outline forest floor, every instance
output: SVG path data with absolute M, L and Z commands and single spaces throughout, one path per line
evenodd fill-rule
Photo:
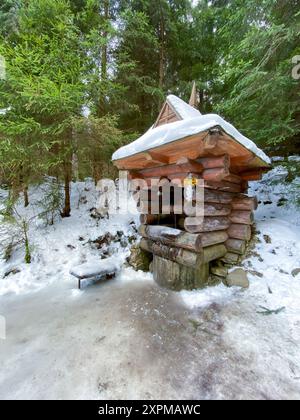
M 0 315 L 6 318 L 6 339 L 0 339 L 0 399 L 246 399 L 300 399 L 300 275 L 297 270 L 300 266 L 300 211 L 293 204 L 295 189 L 299 183 L 299 178 L 287 182 L 288 173 L 285 166 L 280 164 L 259 183 L 253 183 L 251 189 L 262 201 L 256 213 L 258 240 L 255 249 L 242 264 L 249 272 L 250 288 L 246 291 L 221 285 L 209 289 L 178 293 L 160 289 L 153 281 L 151 274 L 136 272 L 125 266 L 115 279 L 97 283 L 78 291 L 75 279 L 69 275 L 70 268 L 82 262 L 96 260 L 100 254 L 112 255 L 124 262 L 128 254 L 130 238 L 134 233 L 131 216 L 117 216 L 107 220 L 98 220 L 91 217 L 90 208 L 94 206 L 96 193 L 91 182 L 74 184 L 72 190 L 73 211 L 71 218 L 58 221 L 52 226 L 45 227 L 41 222 L 36 221 L 30 230 L 33 259 L 30 265 L 23 264 L 23 251 L 20 247 L 8 262 L 0 259 Z M 113 237 L 110 245 L 102 245 L 99 236 L 108 233 Z M 5 243 L 7 232 L 2 231 L 1 242 Z

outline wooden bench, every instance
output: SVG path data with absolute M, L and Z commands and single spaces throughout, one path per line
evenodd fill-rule
M 106 259 L 100 260 L 96 262 L 90 263 L 86 263 L 79 265 L 75 267 L 70 270 L 70 274 L 78 279 L 78 288 L 81 289 L 81 284 L 82 280 L 89 280 L 96 279 L 101 280 L 105 276 L 106 278 L 110 277 L 114 277 L 120 269 L 121 265 L 119 261 L 116 261 L 116 257 L 111 257 Z

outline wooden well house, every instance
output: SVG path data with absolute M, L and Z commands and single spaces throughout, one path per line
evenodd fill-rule
M 194 86 L 189 105 L 174 95 L 168 96 L 154 125 L 141 137 L 132 143 L 119 149 L 113 156 L 113 162 L 119 169 L 128 171 L 130 180 L 144 180 L 136 195 L 141 215 L 141 223 L 139 230 L 141 237 L 140 247 L 145 251 L 153 254 L 152 270 L 156 281 L 163 286 L 178 290 L 199 288 L 210 284 L 211 274 L 222 276 L 227 264 L 236 264 L 245 253 L 253 232 L 253 212 L 257 206 L 256 198 L 247 196 L 248 181 L 259 180 L 264 172 L 270 168 L 270 159 L 255 144 L 222 118 L 216 114 L 202 115 L 196 108 L 196 91 Z M 201 204 L 202 214 L 192 213 L 196 204 Z M 184 205 L 187 194 L 190 206 L 187 213 Z M 202 194 L 198 195 L 196 191 L 198 185 L 202 186 Z M 164 195 L 164 186 L 171 186 L 170 191 Z

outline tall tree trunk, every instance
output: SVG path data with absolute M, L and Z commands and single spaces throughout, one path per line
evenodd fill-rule
M 19 192 L 18 188 L 17 187 L 16 179 L 14 178 L 11 183 L 9 190 L 9 198 L 7 203 L 6 210 L 5 210 L 7 214 L 11 215 L 12 213 L 15 202 L 18 200 Z
M 29 240 L 28 235 L 28 225 L 25 220 L 24 222 L 23 220 L 22 224 L 24 237 L 25 249 L 25 262 L 26 264 L 30 264 L 31 262 L 31 256 Z
M 66 161 L 64 163 L 64 208 L 62 213 L 62 217 L 70 217 L 71 211 L 70 191 L 71 175 L 71 163 Z
M 94 161 L 92 165 L 93 175 L 95 185 L 97 185 L 98 181 L 102 178 L 102 170 L 101 163 L 96 161 Z
M 202 88 L 199 92 L 199 106 L 201 107 L 201 111 L 204 111 L 204 92 Z
M 76 152 L 74 152 L 72 156 L 72 167 L 73 179 L 75 182 L 79 181 L 79 165 L 78 156 Z
M 159 88 L 162 89 L 163 89 L 164 80 L 165 64 L 165 47 L 163 41 L 162 42 L 160 48 L 160 53 L 159 70 Z
M 78 146 L 78 139 L 75 132 L 72 129 L 72 150 L 73 148 L 72 155 L 72 178 L 75 182 L 79 181 L 79 165 Z
M 109 11 L 109 0 L 104 0 L 103 3 L 103 13 L 104 29 L 101 34 L 102 37 L 104 41 L 101 50 L 101 81 L 104 82 L 107 80 L 107 73 L 108 51 L 108 44 L 107 46 L 108 40 L 107 42 L 108 33 Z M 103 97 L 99 97 L 99 116 L 103 116 L 105 114 L 106 104 L 105 98 L 103 94 Z
M 29 199 L 28 190 L 28 186 L 25 185 L 23 190 L 24 198 L 24 207 L 28 207 L 29 205 Z
M 28 207 L 29 203 L 28 188 L 28 168 L 25 163 L 25 166 L 21 163 L 19 167 L 19 191 L 22 192 L 23 192 L 24 200 L 24 207 Z
M 63 217 L 70 217 L 71 211 L 71 207 L 70 192 L 71 194 L 70 184 L 72 180 L 72 130 L 71 128 L 67 134 L 67 137 L 63 143 L 64 153 L 63 173 L 64 181 L 64 207 L 63 211 L 61 215 Z
M 162 8 L 160 2 L 160 12 L 161 14 L 159 28 L 160 36 L 159 34 L 160 40 L 159 63 L 159 87 L 162 91 L 164 86 L 165 72 L 166 50 L 165 41 L 166 43 L 165 23 L 165 19 L 164 17 Z M 159 111 L 160 109 L 162 104 L 160 102 L 159 105 Z
M 102 34 L 102 35 L 105 40 L 104 44 L 102 48 L 101 57 L 101 77 L 102 81 L 107 79 L 107 55 L 108 51 L 107 44 L 107 37 L 108 35 L 107 28 L 109 17 L 109 0 L 104 0 L 103 3 L 103 13 L 105 29 Z

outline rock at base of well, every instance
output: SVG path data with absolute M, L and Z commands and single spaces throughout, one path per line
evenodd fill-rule
M 293 277 L 297 277 L 300 273 L 300 268 L 297 268 L 293 270 L 291 274 L 292 274 Z
M 237 268 L 228 274 L 228 275 L 225 282 L 228 287 L 232 287 L 235 286 L 243 288 L 249 288 L 250 285 L 249 280 L 247 274 L 243 269 L 239 268 Z
M 218 262 L 213 264 L 212 263 L 211 270 L 211 274 L 215 276 L 221 277 L 222 278 L 226 278 L 228 274 L 228 268 L 223 265 L 222 263 Z
M 136 271 L 141 270 L 145 272 L 149 272 L 150 270 L 150 265 L 152 261 L 152 255 L 149 253 L 143 250 L 138 246 L 140 245 L 135 245 L 131 247 L 131 252 L 128 260 L 128 264 L 136 270 Z

